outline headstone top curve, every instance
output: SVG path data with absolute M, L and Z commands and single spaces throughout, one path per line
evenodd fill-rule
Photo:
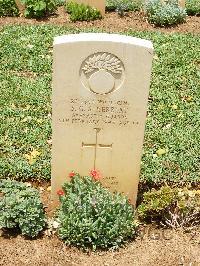
M 59 36 L 54 38 L 54 46 L 57 45 L 68 43 L 85 42 L 114 42 L 124 44 L 131 44 L 136 46 L 140 46 L 146 48 L 150 50 L 153 50 L 153 45 L 151 41 L 129 36 L 117 34 L 99 33 L 81 33 L 79 34 L 72 34 Z

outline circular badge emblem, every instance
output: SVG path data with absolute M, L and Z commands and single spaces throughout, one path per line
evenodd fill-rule
M 105 95 L 111 93 L 120 88 L 124 81 L 124 66 L 121 60 L 116 56 L 109 53 L 103 52 L 101 53 L 96 53 L 90 56 L 82 63 L 80 71 L 81 80 L 84 86 L 92 92 L 96 94 Z

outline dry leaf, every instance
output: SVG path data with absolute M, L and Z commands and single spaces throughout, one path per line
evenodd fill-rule
M 28 119 L 27 118 L 23 118 L 25 119 L 21 120 L 21 122 L 27 122 Z
M 157 155 L 160 156 L 161 156 L 167 153 L 167 150 L 165 149 L 158 149 L 156 152 Z
M 25 157 L 28 161 L 30 165 L 32 165 L 36 162 L 37 158 L 41 153 L 35 149 L 33 149 L 30 154 L 25 154 Z
M 166 125 L 162 128 L 165 129 L 170 129 L 172 125 L 171 123 L 170 123 Z
M 171 108 L 174 110 L 177 110 L 178 108 L 178 106 L 174 104 L 174 106 L 173 104 Z
M 27 48 L 31 49 L 35 46 L 30 44 L 29 44 L 28 43 Z
M 157 54 L 156 53 L 153 57 L 154 60 L 159 60 L 159 58 Z
M 184 117 L 183 113 L 181 113 L 176 116 L 179 118 L 183 118 Z
M 40 152 L 35 149 L 33 149 L 31 153 L 31 155 L 34 159 L 35 158 L 41 154 Z
M 193 99 L 193 97 L 191 96 L 187 96 L 186 99 L 187 102 L 191 102 Z

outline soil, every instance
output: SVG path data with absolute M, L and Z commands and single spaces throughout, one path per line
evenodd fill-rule
M 192 33 L 196 34 L 200 33 L 200 17 L 196 16 L 188 16 L 186 22 L 173 27 L 163 28 L 153 26 L 148 23 L 145 15 L 140 12 L 127 12 L 124 17 L 120 18 L 116 12 L 112 12 L 106 13 L 104 19 L 90 22 L 75 22 L 77 23 L 70 22 L 69 15 L 66 14 L 63 7 L 60 7 L 57 12 L 57 13 L 53 15 L 46 18 L 37 20 L 35 19 L 27 19 L 23 17 L 12 17 L 0 18 L 0 26 L 14 24 L 21 24 L 25 25 L 36 24 L 42 25 L 43 24 L 50 24 L 63 25 L 79 29 L 84 28 L 94 28 L 101 29 L 107 32 L 116 32 L 133 30 L 134 31 L 159 31 L 169 33 L 179 32 L 186 33 Z
M 182 230 L 161 230 L 152 225 L 141 227 L 140 231 L 136 239 L 131 241 L 124 247 L 116 251 L 101 251 L 86 253 L 74 247 L 68 247 L 58 238 L 56 234 L 50 234 L 48 230 L 46 231 L 36 239 L 28 239 L 22 236 L 17 231 L 0 231 L 0 265 L 3 266 L 30 266 L 34 265 L 37 266 L 41 265 L 56 266 L 81 265 L 82 266 L 101 266 L 99 265 L 112 266 L 116 265 L 123 266 L 129 265 L 136 266 L 174 266 L 178 265 L 187 266 L 200 266 L 200 228 L 189 229 L 187 233 Z M 38 189 L 40 192 L 43 203 L 46 208 L 47 215 L 51 217 L 53 214 L 51 206 L 49 184 L 37 184 Z
M 47 236 L 32 240 L 26 239 L 19 235 L 16 236 L 6 235 L 0 238 L 0 265 L 13 266 L 36 265 L 61 266 L 76 265 L 97 266 L 101 265 L 110 266 L 116 265 L 123 266 L 129 265 L 136 266 L 174 266 L 178 265 L 191 266 L 200 266 L 200 243 L 200 232 L 195 234 L 187 234 L 180 231 L 168 231 L 163 237 L 160 231 L 159 231 L 156 238 L 153 234 L 145 235 L 143 239 L 141 237 L 130 243 L 124 248 L 122 248 L 117 251 L 99 251 L 88 254 L 77 249 L 68 247 L 64 244 L 55 236 L 47 237 Z
M 179 265 L 188 266 L 200 266 L 200 228 L 196 228 L 187 232 L 180 230 L 165 230 L 157 229 L 152 226 L 142 228 L 140 234 L 136 239 L 129 242 L 125 247 L 115 251 L 98 251 L 94 253 L 87 254 L 73 247 L 68 247 L 54 234 L 49 235 L 47 230 L 41 236 L 36 239 L 31 240 L 25 238 L 16 232 L 6 231 L 0 231 L 0 266 L 46 265 L 50 266 L 87 265 L 100 265 L 111 266 L 115 265 L 150 266 L 173 266 Z M 73 23 L 69 21 L 69 16 L 65 14 L 64 9 L 61 7 L 55 15 L 42 20 L 19 18 L 0 18 L 0 26 L 13 24 L 17 25 L 42 24 L 51 24 L 62 25 L 80 28 L 89 28 L 94 27 L 109 32 L 116 32 L 132 30 L 137 31 L 160 31 L 168 33 L 178 32 L 200 34 L 200 17 L 188 17 L 186 23 L 174 27 L 166 28 L 157 28 L 149 24 L 141 13 L 136 13 L 128 12 L 124 18 L 120 18 L 116 13 L 107 13 L 104 19 L 91 22 L 81 22 Z M 50 198 L 50 191 L 48 191 L 49 184 L 37 184 L 43 202 L 49 217 L 53 215 Z

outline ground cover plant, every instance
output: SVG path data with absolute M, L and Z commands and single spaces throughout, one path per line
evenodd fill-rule
M 0 33 L 0 83 L 1 87 L 0 110 L 1 121 L 0 130 L 0 178 L 10 177 L 19 180 L 50 180 L 51 134 L 51 99 L 52 59 L 52 49 L 53 37 L 63 34 L 81 32 L 76 29 L 49 25 L 47 26 L 5 26 Z M 194 182 L 200 180 L 199 171 L 199 142 L 198 127 L 200 120 L 199 110 L 200 106 L 199 95 L 199 67 L 198 50 L 199 36 L 190 34 L 167 34 L 148 32 L 127 32 L 126 34 L 152 40 L 155 48 L 152 78 L 149 101 L 149 109 L 147 118 L 141 174 L 141 182 L 150 182 L 156 184 L 164 182 Z
M 64 184 L 63 189 L 58 191 L 58 196 L 59 194 L 61 204 L 58 215 L 58 220 L 60 224 L 59 229 L 59 235 L 67 245 L 75 245 L 84 249 L 91 248 L 95 251 L 97 247 L 104 248 L 117 248 L 135 235 L 136 222 L 134 220 L 134 209 L 126 197 L 119 193 L 112 193 L 101 185 L 97 171 L 93 170 L 90 176 L 81 177 L 80 174 L 70 173 L 71 181 Z
M 34 237 L 38 235 L 40 231 L 42 231 L 46 223 L 46 219 L 44 213 L 43 206 L 41 202 L 39 193 L 36 189 L 32 188 L 21 182 L 13 181 L 4 179 L 0 179 L 0 229 L 4 228 L 16 228 L 20 229 L 22 234 L 30 237 Z
M 67 0 L 56 0 L 56 2 L 57 6 L 61 6 L 65 5 L 66 1 Z
M 156 25 L 157 26 L 166 26 L 175 25 L 181 23 L 183 23 L 186 19 L 186 11 L 178 6 L 177 1 L 173 0 L 171 0 L 164 2 L 161 0 L 150 0 L 146 2 L 145 9 L 147 17 L 149 22 Z
M 15 16 L 19 15 L 19 12 L 14 0 L 0 0 L 0 17 L 3 16 Z
M 200 223 L 200 190 L 190 190 L 186 188 L 172 188 L 168 186 L 164 186 L 157 190 L 153 189 L 143 194 L 143 202 L 139 206 L 137 211 L 140 219 L 150 222 L 156 222 L 162 225 L 173 228 L 185 228 L 194 226 Z
M 186 0 L 186 10 L 188 15 L 199 15 L 200 13 L 200 1 L 198 0 Z
M 140 11 L 142 9 L 143 5 L 143 1 L 141 0 L 107 0 L 106 3 L 106 10 L 111 11 L 117 11 L 120 16 L 123 16 L 125 11 Z
M 66 4 L 65 8 L 66 10 L 70 15 L 70 20 L 74 22 L 77 21 L 90 21 L 103 18 L 99 10 L 88 5 L 82 4 L 83 3 L 79 4 L 77 3 L 72 1 L 68 1 Z
M 25 5 L 25 9 L 24 13 L 25 17 L 42 17 L 46 15 L 50 14 L 56 10 L 57 4 L 58 4 L 56 0 L 21 0 L 21 3 Z

